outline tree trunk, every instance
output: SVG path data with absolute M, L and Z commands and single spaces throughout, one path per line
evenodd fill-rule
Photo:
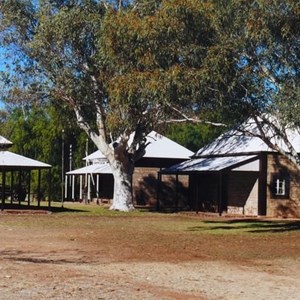
M 110 208 L 111 210 L 126 211 L 130 211 L 134 210 L 133 202 L 132 189 L 132 182 L 134 166 L 132 165 L 125 167 L 119 162 L 115 162 L 114 164 L 111 164 L 111 167 L 114 178 L 114 189 L 113 202 Z

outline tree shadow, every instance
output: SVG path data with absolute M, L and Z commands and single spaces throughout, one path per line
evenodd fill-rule
M 176 181 L 175 176 L 169 176 L 168 180 L 159 183 L 158 179 L 153 175 L 151 174 L 147 176 L 144 176 L 140 182 L 139 181 L 139 186 L 135 187 L 135 203 L 139 206 L 143 206 L 156 209 L 158 206 L 157 199 L 159 196 L 159 210 L 162 211 L 168 210 L 172 211 L 183 210 L 189 210 L 190 208 L 188 202 L 188 188 L 180 180 Z
M 4 207 L 4 211 L 5 213 L 16 214 L 37 213 L 41 214 L 54 213 L 75 212 L 79 212 L 77 213 L 84 212 L 88 212 L 88 210 L 62 207 L 53 206 L 49 207 L 48 205 L 35 206 L 27 205 L 29 204 L 6 203 Z
M 73 257 L 69 259 L 65 258 L 48 257 L 42 257 L 40 256 L 44 254 L 36 253 L 30 253 L 31 257 L 28 257 L 28 252 L 26 252 L 18 250 L 4 250 L 0 251 L 1 258 L 4 259 L 17 262 L 24 262 L 36 264 L 54 264 L 58 265 L 63 264 L 78 264 L 82 263 L 83 264 L 89 262 L 89 260 L 87 260 L 81 257 L 75 258 Z
M 300 230 L 300 221 L 271 221 L 267 220 L 245 219 L 246 220 L 236 219 L 238 220 L 218 221 L 203 221 L 204 225 L 200 226 L 189 227 L 186 231 L 213 231 L 217 230 L 232 231 L 238 231 L 240 230 L 244 232 L 245 230 L 250 233 L 278 233 L 296 231 Z

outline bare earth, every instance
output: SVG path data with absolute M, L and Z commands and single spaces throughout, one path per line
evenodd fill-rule
M 212 249 L 224 246 L 224 240 L 219 244 L 214 244 L 218 237 L 212 240 L 194 235 L 188 241 L 179 236 L 171 237 L 170 245 L 163 244 L 164 234 L 158 239 L 154 235 L 151 246 L 138 235 L 143 234 L 143 224 L 134 231 L 124 229 L 123 236 L 128 233 L 125 242 L 118 234 L 122 229 L 115 220 L 91 217 L 74 218 L 69 216 L 59 217 L 52 215 L 13 215 L 1 214 L 0 219 L 1 238 L 0 243 L 0 299 L 167 299 L 290 299 L 300 299 L 300 269 L 299 240 L 293 240 L 294 236 L 283 236 L 282 246 L 277 243 L 281 251 L 293 251 L 282 256 L 276 254 L 272 256 L 245 259 L 237 252 L 237 260 L 234 259 L 234 254 L 228 252 L 228 260 L 221 254 L 211 254 Z M 236 243 L 231 250 L 232 241 L 228 240 L 229 251 L 244 251 L 244 241 L 240 241 L 241 246 L 239 250 Z M 259 251 L 271 251 L 275 244 L 271 238 Z M 182 249 L 175 250 L 171 247 L 177 241 L 185 245 Z M 153 219 L 146 226 L 154 226 Z M 289 238 L 292 246 L 287 248 Z M 146 236 L 148 242 L 152 238 Z

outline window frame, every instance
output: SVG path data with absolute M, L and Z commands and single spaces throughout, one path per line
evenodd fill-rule
M 288 173 L 278 172 L 280 173 L 272 173 L 271 176 L 271 188 L 272 198 L 277 199 L 289 199 L 290 193 L 290 178 Z M 278 193 L 278 189 L 279 189 L 283 187 L 284 191 L 283 193 Z M 284 183 L 284 187 L 281 186 L 279 185 L 283 183 Z

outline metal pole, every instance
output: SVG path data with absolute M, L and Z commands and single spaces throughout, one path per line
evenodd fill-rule
M 70 144 L 69 160 L 69 171 L 72 171 L 72 144 Z

